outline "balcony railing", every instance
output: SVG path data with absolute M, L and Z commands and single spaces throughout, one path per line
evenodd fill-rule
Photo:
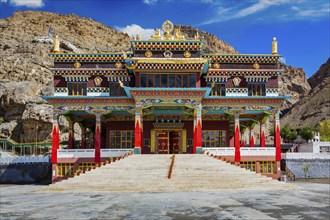
M 241 156 L 275 156 L 275 148 L 273 147 L 266 148 L 268 147 L 260 148 L 242 148 L 244 147 L 240 148 L 241 154 Z M 229 147 L 231 148 L 203 148 L 204 153 L 209 152 L 209 154 L 210 154 L 222 156 L 234 156 L 235 154 L 235 148 L 233 147 Z
M 60 158 L 94 158 L 95 156 L 95 149 L 59 149 L 57 152 L 57 157 Z M 108 157 L 106 158 L 113 157 L 119 157 L 128 153 L 134 151 L 134 149 L 101 149 L 101 157 Z

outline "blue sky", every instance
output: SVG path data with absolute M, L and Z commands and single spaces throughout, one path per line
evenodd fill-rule
M 50 0 L 49 0 L 0 0 L 0 17 L 4 18 L 12 15 L 17 10 L 35 10 L 46 11 L 63 14 L 76 14 L 82 17 L 91 18 L 106 25 L 132 34 L 138 32 L 144 37 L 151 34 L 155 28 L 159 28 L 163 22 L 168 19 L 175 24 L 184 24 L 194 26 L 201 30 L 209 32 L 228 43 L 241 53 L 271 53 L 271 43 L 273 36 L 277 37 L 279 51 L 287 65 L 304 68 L 308 78 L 329 58 L 330 6 L 329 0 Z

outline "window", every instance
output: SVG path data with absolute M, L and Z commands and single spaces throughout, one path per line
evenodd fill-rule
M 215 84 L 211 91 L 211 94 L 209 95 L 214 96 L 223 96 L 227 95 L 225 93 L 225 84 Z M 211 87 L 211 84 L 207 85 L 210 87 Z
M 202 147 L 226 147 L 226 131 L 224 130 L 211 130 L 209 131 L 203 131 L 202 138 Z
M 275 174 L 277 173 L 276 166 L 276 162 L 274 161 L 260 161 L 260 173 L 269 174 Z
M 239 163 L 241 164 L 240 165 L 244 167 L 245 169 L 255 172 L 256 170 L 256 165 L 255 161 L 243 161 Z
M 115 131 L 110 131 L 110 148 L 134 148 L 134 131 L 122 131 L 119 130 Z
M 78 167 L 78 169 L 82 170 L 80 171 L 85 171 L 86 169 L 90 170 L 92 166 L 93 168 L 94 164 L 95 163 L 80 163 Z
M 111 82 L 110 85 L 110 96 L 124 96 L 126 95 L 124 90 L 125 89 L 119 86 L 121 85 L 117 82 Z
M 72 163 L 58 163 L 57 166 L 57 176 L 61 176 L 64 177 L 62 176 L 70 177 L 74 176 L 74 164 Z
M 196 85 L 195 74 L 141 74 L 141 84 L 140 82 L 141 87 L 168 87 L 172 88 L 176 87 L 179 88 L 196 87 Z
M 87 94 L 87 83 L 68 83 L 68 87 L 69 95 L 74 96 L 86 96 Z
M 248 90 L 249 96 L 265 96 L 265 84 L 249 84 L 248 86 Z

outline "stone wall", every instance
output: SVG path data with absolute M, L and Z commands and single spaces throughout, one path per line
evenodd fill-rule
M 32 163 L 28 164 L 24 163 L 26 164 L 14 164 L 0 165 L 0 184 L 36 184 L 34 183 L 43 184 L 50 184 L 51 182 L 51 170 L 52 164 L 50 163 Z
M 296 179 L 303 178 L 305 178 L 305 176 L 303 168 L 304 166 L 308 166 L 308 164 L 310 164 L 310 168 L 308 170 L 307 174 L 307 178 L 330 178 L 330 160 L 328 159 L 286 159 L 281 162 L 285 163 L 287 168 L 295 175 Z

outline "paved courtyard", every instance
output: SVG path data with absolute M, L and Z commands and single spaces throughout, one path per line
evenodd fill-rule
M 0 219 L 97 219 L 246 219 L 330 219 L 330 184 L 306 183 L 293 183 L 299 187 L 295 190 L 286 191 L 280 190 L 268 191 L 262 190 L 258 191 L 252 190 L 239 191 L 229 190 L 205 192 L 130 193 L 54 193 L 45 193 L 35 192 L 44 187 L 39 185 L 1 185 Z

